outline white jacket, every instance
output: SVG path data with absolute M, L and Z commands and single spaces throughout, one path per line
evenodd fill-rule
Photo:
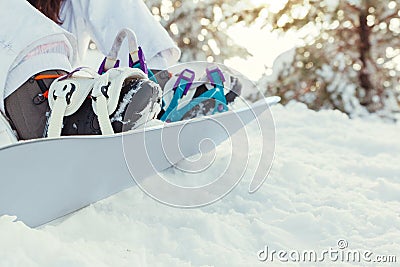
M 161 24 L 157 22 L 142 0 L 66 0 L 63 5 L 61 12 L 62 27 L 69 31 L 77 38 L 78 48 L 78 54 L 81 59 L 84 56 L 91 38 L 96 43 L 100 51 L 104 54 L 108 53 L 117 34 L 122 28 L 131 28 L 136 34 L 139 44 L 143 49 L 146 57 L 150 63 L 157 54 L 162 53 L 167 62 L 167 65 L 175 64 L 180 56 L 180 51 Z M 127 46 L 124 46 L 120 55 L 122 61 L 127 61 L 128 57 L 128 51 Z

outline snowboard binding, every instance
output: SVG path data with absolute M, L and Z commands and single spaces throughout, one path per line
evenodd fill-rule
M 108 135 L 136 128 L 155 117 L 158 113 L 160 109 L 161 97 L 161 88 L 155 83 L 149 80 L 142 70 L 137 69 L 127 68 L 114 68 L 101 75 L 99 75 L 89 69 L 80 69 L 58 79 L 50 85 L 49 94 L 49 103 L 51 110 L 51 115 L 49 120 L 47 133 L 49 137 L 57 137 L 61 135 L 92 134 L 99 134 Z
M 192 70 L 187 68 L 180 72 L 173 86 L 165 85 L 163 98 L 162 109 L 158 117 L 160 120 L 168 123 L 203 116 L 211 115 L 224 112 L 229 110 L 229 104 L 232 103 L 241 92 L 242 85 L 237 77 L 225 73 L 217 66 L 210 66 L 205 68 L 205 74 L 199 81 L 195 81 L 195 77 L 196 73 Z M 229 87 L 224 86 L 229 79 Z
M 106 56 L 97 72 L 86 68 L 79 68 L 65 76 L 59 78 L 51 84 L 49 91 L 49 103 L 51 110 L 51 115 L 48 125 L 47 133 L 49 137 L 57 137 L 61 135 L 101 134 L 107 135 L 135 129 L 157 116 L 161 107 L 161 87 L 148 77 L 155 77 L 152 72 L 148 70 L 142 50 L 138 47 L 135 34 L 130 29 L 123 29 L 116 37 L 110 53 Z M 129 67 L 119 67 L 119 60 L 116 59 L 122 43 L 127 37 L 130 50 L 129 59 Z

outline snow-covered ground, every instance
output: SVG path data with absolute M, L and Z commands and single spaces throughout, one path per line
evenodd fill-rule
M 338 111 L 310 111 L 300 104 L 292 104 L 286 107 L 278 105 L 272 108 L 276 124 L 276 157 L 270 174 L 264 185 L 254 194 L 248 194 L 248 176 L 228 196 L 213 205 L 196 209 L 179 209 L 166 206 L 153 200 L 136 187 L 127 190 L 79 211 L 68 217 L 37 229 L 31 229 L 7 216 L 0 217 L 0 266 L 99 266 L 285 266 L 289 263 L 280 263 L 275 254 L 274 262 L 259 260 L 257 254 L 267 246 L 269 250 L 315 250 L 318 254 L 331 248 L 338 250 L 338 240 L 346 240 L 349 244 L 347 250 L 372 251 L 371 259 L 378 255 L 397 255 L 397 265 L 400 261 L 400 153 L 399 124 L 387 124 L 377 121 L 350 120 Z M 327 256 L 325 262 L 297 263 L 292 265 L 330 266 L 344 262 L 332 262 Z M 254 125 L 248 128 L 253 143 L 261 142 Z M 217 162 L 227 156 L 222 149 Z M 365 262 L 346 264 L 366 266 Z M 395 266 L 395 263 L 387 263 L 380 266 Z M 252 150 L 255 154 L 260 147 L 256 146 Z M 176 171 L 176 175 L 186 176 Z M 377 266 L 376 262 L 367 266 Z M 256 168 L 251 163 L 249 168 Z

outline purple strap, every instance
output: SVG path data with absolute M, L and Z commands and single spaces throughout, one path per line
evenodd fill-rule
M 99 68 L 98 73 L 100 75 L 106 72 L 107 70 L 106 71 L 105 66 L 107 59 L 107 57 L 105 57 L 101 64 Z M 120 63 L 120 60 L 117 60 L 114 66 L 114 68 L 115 68 L 119 67 Z
M 130 54 L 129 55 L 129 67 L 133 68 L 138 62 L 140 66 L 140 68 L 145 74 L 148 74 L 148 70 L 145 58 L 143 51 L 141 47 L 139 47 L 138 50 L 138 61 L 134 62 Z
M 180 86 L 181 84 L 181 80 L 182 80 L 186 81 L 185 88 L 183 92 L 183 95 L 186 95 L 191 86 L 192 85 L 195 78 L 195 72 L 189 69 L 184 69 L 180 74 L 177 80 L 174 85 L 174 90 Z
M 62 81 L 67 79 L 71 77 L 72 77 L 73 74 L 83 69 L 85 67 L 79 67 L 77 68 L 65 75 L 59 78 L 59 81 Z

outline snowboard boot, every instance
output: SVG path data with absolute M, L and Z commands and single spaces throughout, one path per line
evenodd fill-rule
M 48 134 L 49 137 L 56 137 L 60 135 L 78 135 L 111 134 L 118 133 L 135 129 L 143 125 L 150 120 L 155 119 L 161 108 L 161 89 L 158 84 L 148 79 L 146 75 L 140 69 L 124 68 L 113 68 L 100 75 L 92 71 L 85 69 L 80 69 L 64 77 L 58 79 L 51 85 L 49 93 L 49 101 L 52 112 L 49 123 Z
M 147 122 L 156 118 L 161 109 L 161 97 L 162 91 L 159 85 L 150 80 L 134 79 L 126 82 L 126 83 L 122 88 L 119 100 L 119 105 L 117 109 L 110 117 L 114 131 L 117 132 L 123 132 L 138 128 Z

